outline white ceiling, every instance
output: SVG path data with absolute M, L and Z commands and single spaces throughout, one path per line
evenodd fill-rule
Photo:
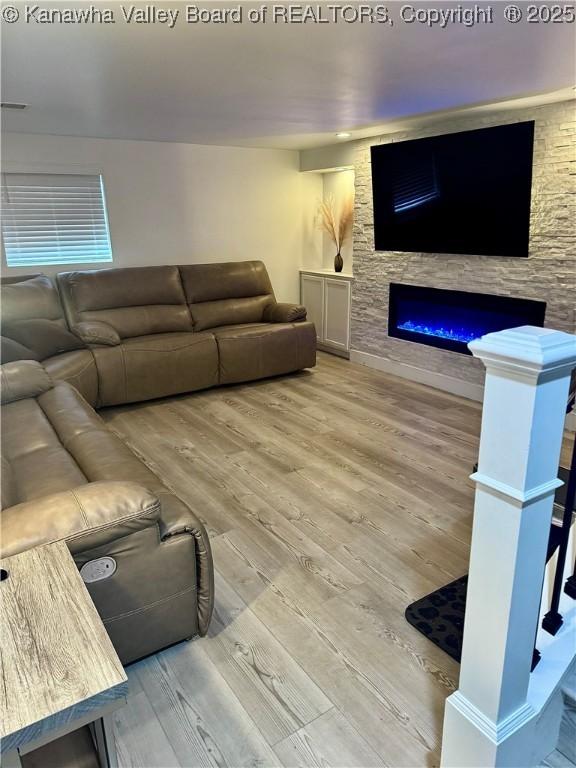
M 402 23 L 397 19 L 402 3 L 389 2 L 394 25 L 366 24 L 232 24 L 190 25 L 184 20 L 185 2 L 157 2 L 155 7 L 181 10 L 176 26 L 125 24 L 118 2 L 92 2 L 93 6 L 115 10 L 116 25 L 44 24 L 24 21 L 25 3 L 15 2 L 22 15 L 16 24 L 2 24 L 2 100 L 28 103 L 30 108 L 21 112 L 3 112 L 3 129 L 9 131 L 83 136 L 302 149 L 333 143 L 336 131 L 368 131 L 374 126 L 416 115 L 573 87 L 575 62 L 574 24 L 511 24 L 502 19 L 504 3 L 493 2 L 495 23 L 469 28 L 453 24 L 444 29 Z M 43 8 L 88 8 L 90 3 L 64 2 L 40 3 Z M 205 2 L 201 5 L 215 8 L 236 3 Z M 262 2 L 244 2 L 244 13 Z M 456 3 L 433 3 L 436 8 L 456 7 Z

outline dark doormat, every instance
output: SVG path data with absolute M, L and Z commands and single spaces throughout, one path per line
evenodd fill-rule
M 455 660 L 460 663 L 466 603 L 468 574 L 458 579 L 438 589 L 408 606 L 405 611 L 405 618 L 416 629 Z M 554 522 L 551 527 L 546 560 L 548 562 L 560 544 L 562 528 Z M 563 509 L 563 497 L 557 491 L 555 503 Z M 559 472 L 560 478 L 566 481 L 568 471 L 560 467 Z M 536 652 L 532 663 L 534 668 L 540 655 Z M 564 486 L 558 490 L 563 491 Z
M 462 646 L 468 576 L 466 575 L 442 587 L 408 606 L 405 612 L 406 620 L 426 637 L 450 656 L 456 661 L 460 663 Z

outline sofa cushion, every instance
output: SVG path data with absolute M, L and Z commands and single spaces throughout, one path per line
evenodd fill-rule
M 80 322 L 95 320 L 108 323 L 122 339 L 160 333 L 167 333 L 192 330 L 192 323 L 184 296 L 178 268 L 174 266 L 156 266 L 61 273 L 57 277 L 69 325 L 72 329 Z
M 14 490 L 12 495 L 14 503 L 24 502 L 76 487 L 86 482 L 86 476 L 70 454 L 65 450 L 53 425 L 41 406 L 42 395 L 36 399 L 30 398 L 16 401 L 2 406 L 2 456 L 10 465 Z M 61 383 L 56 387 L 65 387 L 74 392 L 68 385 Z
M 34 360 L 38 361 L 40 357 L 37 352 L 8 337 L 2 335 L 0 338 L 0 362 L 3 364 L 21 360 Z
M 0 275 L 0 285 L 5 285 L 18 283 L 26 281 L 38 277 L 43 276 L 43 273 L 36 273 L 32 274 L 12 275 Z
M 217 327 L 235 323 L 242 324 L 262 322 L 264 312 L 270 301 L 270 296 L 265 295 L 246 298 L 218 300 L 190 305 L 190 312 L 194 322 L 194 329 L 199 332 L 205 330 L 211 330 Z
M 56 287 L 50 278 L 44 275 L 39 275 L 27 280 L 21 280 L 15 283 L 3 283 L 0 288 L 3 307 L 3 322 L 13 322 L 35 318 L 43 318 L 49 320 L 63 320 L 63 315 Z
M 62 450 L 68 453 L 84 476 L 86 482 L 109 481 L 128 481 L 135 482 L 153 492 L 162 503 L 162 519 L 168 521 L 175 519 L 191 521 L 191 512 L 183 502 L 168 491 L 158 477 L 141 461 L 132 452 L 114 433 L 109 430 L 101 418 L 83 399 L 75 389 L 64 383 L 58 383 L 54 388 L 38 399 L 44 415 L 51 426 Z M 62 491 L 74 486 L 67 485 Z M 163 535 L 168 533 L 163 529 Z
M 137 483 L 152 491 L 160 498 L 172 497 L 154 473 L 113 433 L 106 426 L 98 414 L 89 406 L 76 389 L 64 382 L 58 382 L 37 397 L 16 401 L 2 407 L 2 458 L 10 465 L 15 491 L 11 494 L 16 503 L 26 502 L 43 496 L 70 490 L 87 482 L 106 481 L 129 481 Z M 186 506 L 177 500 L 167 506 L 174 508 L 168 518 L 185 516 Z
M 1 499 L 0 507 L 2 510 L 18 503 L 17 493 L 14 476 L 11 465 L 5 456 L 1 455 L 1 466 L 0 473 L 1 481 L 0 483 Z
M 75 488 L 87 482 L 104 481 L 133 481 L 156 493 L 159 498 L 170 496 L 161 482 L 104 423 L 100 417 L 86 402 L 76 389 L 64 382 L 58 382 L 37 396 L 9 403 L 2 406 L 2 456 L 9 466 L 14 489 L 11 493 L 12 503 L 21 503 Z
M 33 398 L 52 388 L 53 384 L 44 367 L 36 361 L 24 360 L 10 363 L 3 365 L 0 370 L 0 391 L 2 405 L 27 398 Z
M 24 347 L 33 350 L 41 361 L 51 356 L 58 354 L 80 349 L 85 346 L 81 339 L 64 327 L 63 322 L 39 318 L 19 321 L 15 323 L 6 322 L 3 326 L 3 333 Z
M 3 284 L 1 290 L 2 335 L 15 343 L 3 345 L 3 362 L 10 362 L 15 359 L 34 359 L 41 360 L 61 353 L 84 348 L 84 343 L 67 328 L 57 290 L 51 279 L 45 276 L 39 276 L 31 279 L 11 284 Z M 20 353 L 25 354 L 22 358 L 16 357 Z
M 200 331 L 234 323 L 253 323 L 262 321 L 265 309 L 271 303 L 275 302 L 273 290 L 264 264 L 259 261 L 246 261 L 210 264 L 200 264 L 179 266 L 185 294 L 196 331 Z
M 225 333 L 227 331 L 240 331 L 244 329 L 248 329 L 261 328 L 268 326 L 270 324 L 262 322 L 256 323 L 246 323 L 232 324 L 228 325 L 220 326 L 216 329 L 210 331 L 214 336 Z
M 225 384 L 253 380 L 283 374 L 315 365 L 316 359 L 316 331 L 312 322 L 268 324 L 241 328 L 215 329 L 214 334 L 218 344 L 220 364 L 220 383 Z
M 229 262 L 183 265 L 179 267 L 186 300 L 190 304 L 221 299 L 242 298 L 263 295 L 273 295 L 273 291 L 265 265 L 260 261 L 240 261 L 238 262 Z
M 210 333 L 186 333 L 155 334 L 124 339 L 121 345 L 113 347 L 95 347 L 92 351 L 96 360 L 99 376 L 99 401 L 101 405 L 111 405 L 129 402 L 135 402 L 198 390 L 216 385 L 218 381 L 218 352 L 215 339 Z
M 44 360 L 42 364 L 51 378 L 55 381 L 64 381 L 75 387 L 87 401 L 91 405 L 96 405 L 98 401 L 98 378 L 95 360 L 91 350 L 85 349 L 61 354 Z

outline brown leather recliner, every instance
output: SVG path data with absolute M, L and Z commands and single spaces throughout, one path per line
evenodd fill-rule
M 165 488 L 157 477 L 109 430 L 76 389 L 64 382 L 53 383 L 40 363 L 30 360 L 6 364 L 0 368 L 2 389 L 2 495 L 1 536 L 2 556 L 9 556 L 50 541 L 66 539 L 78 566 L 103 557 L 111 557 L 116 569 L 110 577 L 86 584 L 121 659 L 125 664 L 185 638 L 206 633 L 213 606 L 213 573 L 209 542 L 203 526 L 187 506 Z
M 306 308 L 299 305 L 277 303 L 265 266 L 261 261 L 184 265 L 179 267 L 185 294 L 196 332 L 211 332 L 215 335 L 219 354 L 219 384 L 229 384 L 283 374 L 314 366 L 316 362 L 316 333 L 313 323 L 306 321 Z
M 99 405 L 105 406 L 140 401 L 206 388 L 218 384 L 218 351 L 214 337 L 210 334 L 195 333 L 185 300 L 178 268 L 174 266 L 159 266 L 64 273 L 58 275 L 58 284 L 70 328 L 91 348 L 96 362 L 99 384 Z
M 93 352 L 98 372 L 98 405 L 107 406 L 194 391 L 216 385 L 252 380 L 287 373 L 314 366 L 316 361 L 316 336 L 313 324 L 306 321 L 306 308 L 297 305 L 277 303 L 264 264 L 257 261 L 197 265 L 145 267 L 62 273 L 58 274 L 58 285 L 70 329 L 84 341 Z
M 68 329 L 56 287 L 50 278 L 40 275 L 16 283 L 2 284 L 0 294 L 2 318 L 1 359 L 3 363 L 26 359 L 40 361 L 53 378 L 67 381 L 76 387 L 91 404 L 97 403 L 98 378 L 94 358 L 82 340 Z

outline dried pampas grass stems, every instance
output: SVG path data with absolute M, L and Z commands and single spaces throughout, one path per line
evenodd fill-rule
M 327 201 L 323 201 L 319 204 L 318 213 L 318 220 L 319 228 L 327 233 L 336 246 L 338 254 L 340 253 L 342 246 L 350 237 L 352 232 L 354 209 L 354 204 L 352 196 L 346 198 L 341 205 L 339 213 L 336 210 L 336 205 L 333 195 Z

